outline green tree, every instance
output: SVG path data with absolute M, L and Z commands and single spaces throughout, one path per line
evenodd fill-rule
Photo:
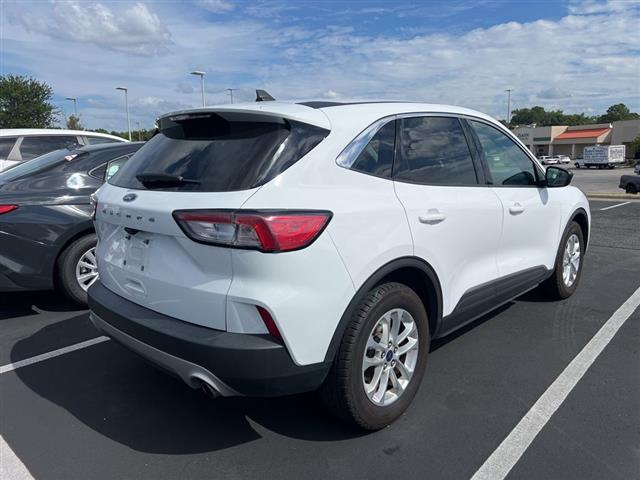
M 67 128 L 73 130 L 84 130 L 84 128 L 80 121 L 79 115 L 77 118 L 75 115 L 70 115 L 68 119 L 67 120 Z
M 53 91 L 51 87 L 44 82 L 40 82 L 30 77 L 15 75 L 0 75 L 0 128 L 51 128 L 56 118 L 56 110 L 51 101 Z
M 626 153 L 626 157 L 628 158 L 632 158 L 639 159 L 640 157 L 640 135 L 638 135 L 631 143 L 627 152 Z
M 627 106 L 623 103 L 619 103 L 611 106 L 608 108 L 605 114 L 598 117 L 597 122 L 600 123 L 608 123 L 616 121 L 636 119 L 640 118 L 640 115 L 637 113 L 631 112 Z

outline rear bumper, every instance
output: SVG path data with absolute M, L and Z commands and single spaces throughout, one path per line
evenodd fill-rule
M 274 396 L 291 394 L 314 390 L 321 386 L 331 364 L 323 363 L 301 366 L 295 365 L 283 344 L 266 335 L 238 334 L 207 328 L 163 315 L 129 301 L 112 292 L 98 282 L 88 291 L 92 322 L 97 328 L 126 347 L 182 379 L 196 389 L 202 381 L 207 383 L 223 395 Z

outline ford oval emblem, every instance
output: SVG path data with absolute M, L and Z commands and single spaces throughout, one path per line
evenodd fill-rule
M 137 194 L 133 193 L 129 193 L 124 196 L 123 199 L 124 202 L 130 202 L 134 201 L 137 197 Z

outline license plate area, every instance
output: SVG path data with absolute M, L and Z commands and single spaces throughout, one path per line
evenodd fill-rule
M 141 273 L 147 271 L 150 252 L 153 242 L 150 234 L 143 232 L 139 232 L 134 234 L 126 233 L 124 237 L 125 249 L 125 257 L 123 261 L 123 269 L 130 272 Z

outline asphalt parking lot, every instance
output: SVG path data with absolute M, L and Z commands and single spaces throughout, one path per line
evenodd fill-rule
M 176 478 L 371 478 L 470 479 L 597 332 L 640 286 L 640 202 L 592 201 L 593 226 L 581 284 L 576 294 L 566 301 L 547 302 L 533 291 L 432 346 L 425 379 L 409 411 L 392 426 L 372 434 L 343 427 L 322 409 L 312 394 L 275 399 L 227 398 L 213 401 L 150 366 L 110 340 L 13 369 L 21 361 L 97 337 L 85 311 L 79 311 L 52 293 L 0 294 L 0 366 L 0 431 L 3 440 L 0 477 L 49 479 Z M 638 479 L 640 456 L 640 308 L 627 319 L 515 464 L 507 478 L 518 479 Z
M 626 195 L 624 191 L 618 187 L 621 175 L 634 175 L 633 167 L 617 167 L 614 169 L 598 169 L 592 168 L 588 169 L 584 168 L 578 169 L 571 165 L 562 165 L 563 168 L 567 168 L 573 172 L 574 176 L 572 180 L 572 185 L 576 186 L 587 194 L 594 194 L 601 195 L 612 194 L 616 196 L 626 196 L 630 198 L 640 198 L 638 195 Z

